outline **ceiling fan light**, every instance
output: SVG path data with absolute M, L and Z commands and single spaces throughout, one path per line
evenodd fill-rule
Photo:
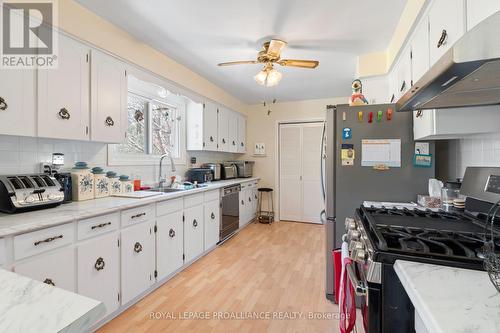
M 258 73 L 258 74 L 254 76 L 255 81 L 260 85 L 264 85 L 266 84 L 266 80 L 268 75 L 266 71 L 263 70 Z
M 282 77 L 282 74 L 275 69 L 274 68 L 267 73 L 267 78 L 266 85 L 267 87 L 276 86 L 280 81 Z

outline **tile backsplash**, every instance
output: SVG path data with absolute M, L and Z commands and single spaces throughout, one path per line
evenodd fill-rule
M 103 167 L 107 170 L 114 170 L 120 174 L 135 175 L 139 177 L 146 182 L 155 181 L 158 177 L 158 165 L 142 166 L 107 166 L 107 155 L 108 153 L 107 144 L 91 142 L 25 137 L 0 135 L 0 174 L 15 174 L 40 172 L 40 163 L 51 161 L 52 153 L 63 153 L 65 156 L 65 165 L 64 169 L 69 169 L 78 161 L 85 161 L 91 166 L 99 166 Z M 176 165 L 177 170 L 176 174 L 184 176 L 185 171 L 190 167 L 189 161 L 192 156 L 197 158 L 197 165 L 206 162 L 234 160 L 238 157 L 234 154 L 214 152 L 187 152 L 187 161 L 185 165 Z M 170 172 L 168 166 L 165 172 Z
M 500 167 L 500 133 L 493 134 L 473 136 L 456 140 L 438 141 L 436 151 L 438 162 L 438 177 L 445 179 L 463 178 L 467 166 L 491 166 Z

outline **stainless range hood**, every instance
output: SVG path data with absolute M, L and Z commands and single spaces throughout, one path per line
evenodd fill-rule
M 401 97 L 396 103 L 398 111 L 412 111 L 416 110 L 500 104 L 500 12 L 497 12 L 469 31 L 451 47 L 427 73 L 412 86 L 410 90 Z

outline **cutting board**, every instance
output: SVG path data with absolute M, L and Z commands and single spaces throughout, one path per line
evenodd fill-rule
M 150 197 L 154 196 L 161 195 L 161 192 L 145 191 L 138 191 L 134 192 L 126 193 L 116 194 L 112 196 L 119 197 L 130 198 L 134 198 L 138 199 Z

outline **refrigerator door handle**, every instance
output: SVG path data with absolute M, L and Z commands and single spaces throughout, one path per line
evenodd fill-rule
M 325 155 L 325 146 L 326 126 L 326 120 L 323 124 L 322 134 L 321 143 L 320 164 L 321 189 L 322 195 L 326 206 L 325 180 L 324 173 L 325 165 L 324 167 L 325 158 L 324 153 Z

